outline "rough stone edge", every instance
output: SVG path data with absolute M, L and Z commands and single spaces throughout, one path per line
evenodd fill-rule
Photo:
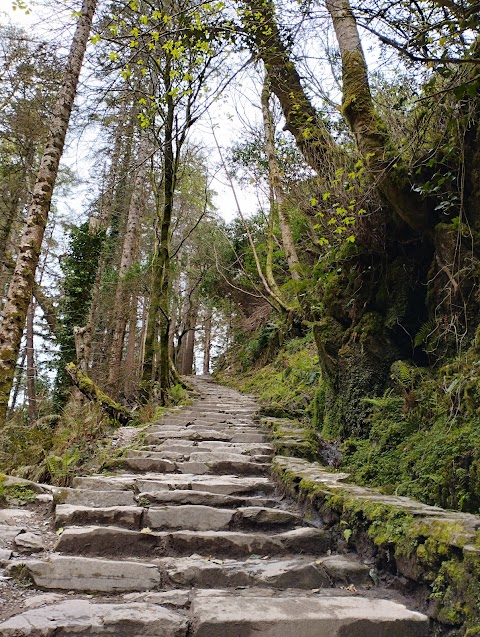
M 439 509 L 418 502 L 418 509 L 396 502 L 392 504 L 386 502 L 389 498 L 376 489 L 362 488 L 343 482 L 348 476 L 298 458 L 276 456 L 271 471 L 286 493 L 320 516 L 326 526 L 332 530 L 337 539 L 339 550 L 353 548 L 361 555 L 373 557 L 379 571 L 397 575 L 397 582 L 417 598 L 426 613 L 439 624 L 437 634 L 464 637 L 480 636 L 480 533 L 464 521 L 475 517 L 480 522 L 480 517 L 447 511 L 437 518 L 417 514 L 422 510 L 438 513 Z

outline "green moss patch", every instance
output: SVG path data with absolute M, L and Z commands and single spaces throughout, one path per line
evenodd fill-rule
M 318 437 L 314 429 L 310 426 L 301 422 L 282 418 L 265 417 L 261 419 L 262 425 L 271 433 L 275 454 L 278 455 L 288 456 L 310 460 L 316 460 L 319 456 L 319 442 Z

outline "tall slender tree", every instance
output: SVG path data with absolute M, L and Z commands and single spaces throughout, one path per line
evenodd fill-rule
M 62 83 L 55 106 L 49 136 L 43 154 L 28 213 L 27 223 L 19 241 L 17 261 L 10 285 L 0 328 L 0 425 L 5 419 L 28 308 L 32 297 L 35 276 L 48 217 L 50 206 L 74 101 L 76 95 L 79 77 L 97 3 L 97 0 L 83 0 Z

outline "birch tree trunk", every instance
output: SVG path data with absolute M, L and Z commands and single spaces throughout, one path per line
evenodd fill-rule
M 119 274 L 113 309 L 112 338 L 109 360 L 109 370 L 107 384 L 109 393 L 114 396 L 118 395 L 121 364 L 126 327 L 129 315 L 128 308 L 129 296 L 126 281 L 128 273 L 134 262 L 141 220 L 144 209 L 145 187 L 147 176 L 149 146 L 148 141 L 145 136 L 141 141 L 139 150 L 137 174 L 134 183 L 134 189 L 130 203 L 120 263 Z
M 52 195 L 58 173 L 59 166 L 84 56 L 96 7 L 97 0 L 84 0 L 71 47 L 63 80 L 54 109 L 50 132 L 41 161 L 25 228 L 20 239 L 17 260 L 3 312 L 3 318 L 0 328 L 0 426 L 4 423 L 24 326 L 28 307 L 31 300 L 35 276 L 50 208 Z
M 37 419 L 37 401 L 35 384 L 36 378 L 36 374 L 34 350 L 34 320 L 35 308 L 33 302 L 31 302 L 28 307 L 26 325 L 26 348 L 25 346 L 27 369 L 26 367 L 28 407 L 28 411 L 30 424 L 33 424 Z

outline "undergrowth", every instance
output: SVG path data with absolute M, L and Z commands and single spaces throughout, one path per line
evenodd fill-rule
M 430 504 L 471 512 L 478 512 L 480 507 L 480 369 L 478 363 L 467 359 L 451 363 L 433 372 L 422 372 L 407 391 L 392 374 L 394 386 L 384 397 L 370 400 L 369 435 L 364 439 L 350 439 L 343 442 L 343 467 L 353 473 L 353 479 L 362 484 L 378 486 L 388 493 L 411 496 Z
M 117 422 L 108 418 L 98 405 L 91 402 L 70 401 L 59 415 L 42 416 L 35 423 L 30 423 L 25 409 L 18 409 L 5 426 L 0 437 L 0 465 L 3 473 L 12 475 L 38 482 L 50 483 L 62 486 L 68 486 L 75 475 L 86 470 L 96 470 L 120 453 L 112 445 L 112 435 L 119 426 Z M 188 403 L 189 397 L 187 391 L 179 385 L 171 388 L 168 407 L 161 407 L 153 403 L 145 404 L 139 411 L 139 424 L 157 421 L 173 406 Z
M 298 418 L 304 420 L 311 420 L 313 399 L 319 382 L 320 370 L 316 348 L 311 334 L 301 338 L 294 338 L 286 342 L 276 353 L 270 362 L 266 362 L 259 355 L 256 365 L 252 367 L 245 365 L 246 350 L 251 353 L 251 346 L 237 346 L 228 353 L 214 374 L 217 381 L 234 387 L 243 392 L 255 395 L 262 406 L 263 413 L 274 416 Z

